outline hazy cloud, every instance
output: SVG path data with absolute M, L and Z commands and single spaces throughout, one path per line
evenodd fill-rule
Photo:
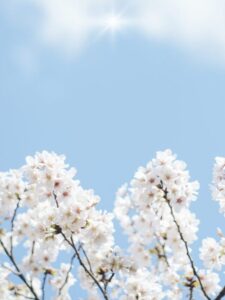
M 36 19 L 36 33 L 40 42 L 49 45 L 59 47 L 69 52 L 73 53 L 82 48 L 86 43 L 90 43 L 97 38 L 105 35 L 119 32 L 125 29 L 136 34 L 141 34 L 152 40 L 165 41 L 169 43 L 174 43 L 192 51 L 197 49 L 199 53 L 207 53 L 221 56 L 225 59 L 225 1 L 221 0 L 119 0 L 115 1 L 105 0 L 35 0 L 31 1 L 23 0 L 24 3 L 29 1 L 29 6 L 33 6 L 38 15 Z

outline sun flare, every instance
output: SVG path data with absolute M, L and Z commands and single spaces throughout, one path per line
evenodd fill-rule
M 120 15 L 116 14 L 115 15 L 114 13 L 110 15 L 105 18 L 105 26 L 106 30 L 110 30 L 111 32 L 115 32 L 120 30 L 124 27 L 125 23 L 124 17 L 123 19 Z

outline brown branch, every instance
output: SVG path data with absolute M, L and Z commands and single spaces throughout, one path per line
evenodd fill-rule
M 80 246 L 85 257 L 89 267 L 90 272 L 93 274 L 94 274 L 92 268 L 91 263 L 87 255 L 87 254 L 82 245 L 80 245 Z
M 111 275 L 108 279 L 108 283 L 110 283 L 115 275 L 115 274 L 111 269 L 112 274 Z
M 188 255 L 189 262 L 190 262 L 193 273 L 196 277 L 197 278 L 200 285 L 200 287 L 205 297 L 209 300 L 211 300 L 209 296 L 207 294 L 205 290 L 200 277 L 197 272 L 196 267 L 195 269 L 194 263 L 191 257 L 186 240 L 185 240 L 181 231 L 180 226 L 176 220 L 173 210 L 172 206 L 171 205 L 167 199 L 168 206 L 169 204 L 171 214 L 173 218 L 173 220 L 176 226 L 181 239 L 183 242 L 185 246 L 187 257 Z
M 78 261 L 80 265 L 89 276 L 94 282 L 99 289 L 103 296 L 105 300 L 109 300 L 108 296 L 104 289 L 103 289 L 101 285 L 95 277 L 94 274 L 92 274 L 86 266 L 81 257 L 79 253 L 78 249 L 77 249 L 72 237 L 71 238 L 71 242 L 62 231 L 61 229 L 61 233 L 65 240 L 73 249 L 74 250 L 77 257 Z
M 90 276 L 101 292 L 105 300 L 109 300 L 108 296 L 106 292 L 102 287 L 101 285 L 95 277 L 94 274 L 91 273 L 86 266 L 82 260 L 80 255 L 77 249 L 76 248 L 75 244 L 73 240 L 73 238 L 71 235 L 71 240 L 73 247 L 74 250 L 77 256 L 79 262 L 82 267 L 86 273 Z
M 45 271 L 43 276 L 41 288 L 42 292 L 42 300 L 46 299 L 45 298 L 45 285 L 48 273 L 49 272 Z
M 104 289 L 107 294 L 107 289 L 108 285 L 112 280 L 115 275 L 116 274 L 112 271 L 114 270 L 111 270 L 111 274 L 110 277 L 105 279 Z
M 111 281 L 113 278 L 115 274 L 111 269 L 111 274 L 109 278 L 108 279 L 105 275 L 105 273 L 103 270 L 102 277 L 103 275 L 102 281 L 104 285 L 104 290 L 107 295 L 107 289 L 108 285 Z M 88 257 L 88 256 L 83 246 L 81 244 L 80 247 L 83 253 L 89 267 L 89 271 L 93 274 L 94 277 L 94 272 L 93 272 L 90 260 Z
M 10 260 L 14 266 L 16 270 L 18 273 L 18 275 L 17 275 L 24 283 L 30 291 L 34 297 L 34 300 L 40 300 L 36 293 L 34 289 L 27 281 L 25 277 L 20 270 L 14 258 L 14 257 L 8 250 L 1 239 L 0 238 L 0 243 L 5 253 Z
M 62 292 L 63 289 L 68 281 L 70 272 L 71 272 L 73 264 L 74 259 L 76 258 L 76 255 L 75 252 L 71 258 L 70 262 L 70 266 L 68 270 L 64 281 L 62 285 L 59 289 L 58 296 L 60 296 Z
M 170 267 L 170 266 L 166 253 L 165 249 L 165 245 L 162 244 L 157 236 L 156 237 L 159 244 L 160 248 L 157 246 L 156 245 L 155 249 L 157 253 L 158 259 L 161 260 L 159 259 L 164 259 L 165 262 L 168 268 Z
M 10 252 L 12 256 L 13 254 L 13 237 L 14 223 L 17 213 L 17 212 L 19 208 L 20 200 L 21 200 L 19 196 L 17 196 L 18 201 L 13 214 L 11 221 L 11 229 L 10 244 Z
M 57 208 L 59 208 L 59 203 L 58 202 L 56 193 L 53 191 L 53 194 L 56 205 Z
M 194 287 L 191 285 L 189 289 L 190 290 L 189 299 L 189 300 L 193 300 L 193 293 Z
M 20 296 L 25 298 L 26 299 L 35 300 L 33 299 L 35 298 L 24 295 L 23 294 L 16 291 L 15 294 L 16 296 Z
M 32 244 L 30 258 L 31 261 L 32 259 L 33 254 L 34 256 L 35 245 L 35 241 L 33 241 Z
M 188 244 L 184 238 L 183 234 L 181 230 L 180 226 L 177 221 L 171 204 L 169 198 L 168 200 L 167 193 L 168 195 L 167 189 L 163 189 L 163 186 L 160 187 L 164 193 L 164 198 L 169 207 L 171 215 L 176 226 L 179 234 L 180 238 L 184 244 L 186 250 L 186 254 L 190 262 L 193 273 L 196 277 L 199 283 L 201 290 L 204 295 L 206 299 L 211 300 L 211 299 L 207 294 L 205 290 L 200 277 L 198 274 L 194 264 L 193 259 L 192 259 L 188 248 Z
M 225 285 L 223 288 L 215 299 L 215 300 L 219 300 L 223 298 L 225 295 Z

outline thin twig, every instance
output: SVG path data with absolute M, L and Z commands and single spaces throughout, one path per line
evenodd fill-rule
M 105 279 L 104 287 L 105 293 L 107 293 L 107 289 L 108 285 L 112 280 L 115 275 L 116 274 L 112 271 L 114 270 L 111 270 L 111 274 L 110 277 Z
M 68 270 L 64 281 L 62 285 L 59 289 L 58 296 L 60 296 L 62 292 L 63 289 L 68 281 L 70 272 L 71 272 L 73 264 L 73 262 L 76 257 L 76 253 L 75 252 L 71 258 L 70 262 L 70 266 Z
M 223 288 L 215 299 L 215 300 L 219 300 L 223 298 L 225 295 L 225 285 Z
M 85 257 L 87 261 L 89 268 L 90 272 L 93 274 L 94 274 L 92 268 L 91 263 L 87 255 L 87 254 L 82 245 L 80 246 Z
M 108 296 L 106 292 L 102 287 L 101 285 L 91 272 L 90 272 L 82 260 L 78 250 L 76 248 L 75 244 L 73 240 L 73 238 L 71 235 L 71 241 L 75 252 L 77 256 L 79 262 L 82 267 L 85 271 L 92 279 L 97 286 L 101 292 L 105 300 L 109 300 Z
M 211 299 L 207 294 L 202 283 L 200 276 L 199 276 L 195 267 L 188 248 L 188 244 L 184 238 L 184 237 L 179 224 L 178 223 L 175 217 L 175 215 L 171 204 L 169 198 L 168 200 L 167 193 L 168 193 L 166 189 L 161 188 L 164 192 L 164 198 L 170 209 L 170 212 L 174 222 L 177 228 L 180 238 L 184 244 L 186 251 L 187 256 L 191 265 L 191 266 L 193 273 L 196 277 L 197 278 L 200 285 L 200 287 L 206 299 L 211 300 Z
M 110 283 L 115 275 L 116 274 L 112 271 L 111 270 L 112 273 L 108 280 L 108 283 Z
M 33 299 L 35 298 L 24 295 L 23 294 L 16 291 L 15 294 L 16 296 L 20 296 L 25 298 L 26 299 L 35 300 Z
M 3 268 L 9 271 L 15 275 L 17 276 L 21 273 L 18 273 L 18 272 L 3 264 L 1 265 L 2 267 Z
M 20 201 L 20 197 L 18 195 L 17 197 L 18 201 L 16 207 L 14 211 L 13 216 L 11 220 L 11 229 L 10 244 L 10 252 L 12 256 L 13 254 L 13 237 L 14 223 L 17 213 L 17 212 L 19 208 Z
M 72 237 L 71 236 L 71 241 L 67 238 L 65 234 L 61 231 L 61 233 L 67 243 L 72 247 L 75 252 L 76 255 L 79 262 L 79 263 L 84 270 L 94 282 L 99 289 L 103 296 L 105 300 L 109 300 L 107 293 L 104 290 L 101 285 L 95 277 L 89 270 L 86 266 L 81 257 L 79 253 L 78 249 L 77 249 Z
M 189 300 L 193 300 L 193 292 L 194 288 L 191 284 L 190 289 Z
M 42 300 L 46 299 L 45 298 L 45 285 L 48 273 L 49 272 L 45 271 L 43 277 L 41 289 L 42 291 Z
M 30 257 L 30 262 L 32 259 L 33 254 L 34 256 L 35 245 L 35 241 L 33 241 L 32 244 L 31 252 Z
M 168 268 L 170 267 L 170 266 L 166 253 L 165 249 L 165 245 L 161 243 L 160 239 L 156 234 L 155 236 L 156 238 L 158 243 L 161 248 L 160 249 L 156 246 L 155 248 L 159 259 L 163 258 Z
M 40 300 L 35 291 L 34 290 L 34 289 L 27 281 L 25 277 L 21 272 L 14 258 L 14 257 L 8 250 L 1 239 L 0 238 L 0 243 L 5 253 L 10 260 L 14 266 L 16 270 L 18 273 L 18 275 L 17 275 L 24 283 L 33 295 L 34 296 L 34 300 Z
M 54 198 L 57 208 L 59 208 L 59 204 L 57 198 L 57 196 L 53 190 L 53 194 Z
M 165 254 L 164 253 L 162 254 L 160 250 L 164 250 L 162 249 L 158 249 L 160 248 L 156 246 L 155 249 L 157 253 L 157 255 L 159 260 L 162 259 L 164 260 L 167 266 L 168 267 L 169 267 L 169 263 Z M 160 246 L 162 247 L 161 244 Z

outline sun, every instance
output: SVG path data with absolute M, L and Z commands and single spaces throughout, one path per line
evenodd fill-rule
M 120 30 L 124 27 L 125 23 L 125 20 L 118 14 L 113 13 L 111 14 L 105 18 L 105 29 L 111 31 L 112 33 Z

